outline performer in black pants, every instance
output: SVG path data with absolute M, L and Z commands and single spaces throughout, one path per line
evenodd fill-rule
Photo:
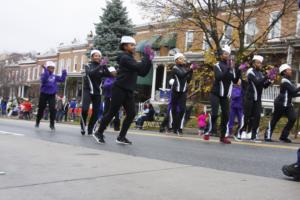
M 272 142 L 272 134 L 276 125 L 276 124 L 282 116 L 286 116 L 288 119 L 288 121 L 286 125 L 282 131 L 280 138 L 280 141 L 288 143 L 291 143 L 291 140 L 288 138 L 290 130 L 292 129 L 295 122 L 297 118 L 292 102 L 292 98 L 295 97 L 299 97 L 300 95 L 300 87 L 297 88 L 291 83 L 292 71 L 291 67 L 287 64 L 284 64 L 280 66 L 279 71 L 282 77 L 281 83 L 280 86 L 280 93 L 274 102 L 274 112 L 271 120 L 267 129 L 265 133 L 265 141 L 270 142 Z
M 91 101 L 92 103 L 92 115 L 88 124 L 88 134 L 91 135 L 95 127 L 98 117 L 99 110 L 99 106 L 101 102 L 101 93 L 100 89 L 102 81 L 104 77 L 116 76 L 116 70 L 112 67 L 108 67 L 100 64 L 102 53 L 98 50 L 92 50 L 90 56 L 91 54 L 91 61 L 85 66 L 85 70 L 82 100 L 82 108 L 80 124 L 81 126 L 81 134 L 85 136 L 86 130 L 86 122 Z
M 41 84 L 39 102 L 38 106 L 38 110 L 35 127 L 38 128 L 41 120 L 44 114 L 45 109 L 48 103 L 49 107 L 50 115 L 50 128 L 51 130 L 55 130 L 55 124 L 56 110 L 55 106 L 56 102 L 56 94 L 58 89 L 57 82 L 64 82 L 66 78 L 67 74 L 66 70 L 63 70 L 61 76 L 55 75 L 54 72 L 56 65 L 55 63 L 51 61 L 47 61 L 45 66 L 42 66 L 44 70 L 43 74 L 41 76 Z
M 229 63 L 230 53 L 231 55 L 231 50 L 229 46 L 225 46 L 220 54 L 220 61 L 216 64 L 214 69 L 215 79 L 212 90 L 210 95 L 211 111 L 212 129 L 211 130 L 212 134 L 216 134 L 216 124 L 218 116 L 219 106 L 221 107 L 221 127 L 220 142 L 227 144 L 231 143 L 229 139 L 225 137 L 229 115 L 228 106 L 229 108 L 228 101 L 228 97 L 231 93 L 230 90 L 232 83 L 237 83 L 239 78 L 238 69 L 232 68 Z M 209 132 L 206 132 L 204 136 L 204 140 L 209 140 Z
M 135 110 L 134 91 L 136 87 L 137 76 L 146 76 L 149 72 L 152 66 L 153 51 L 148 48 L 148 51 L 150 51 L 151 55 L 149 54 L 143 57 L 142 62 L 137 62 L 133 56 L 135 49 L 136 44 L 135 39 L 129 36 L 123 36 L 121 40 L 120 48 L 123 52 L 119 55 L 117 60 L 119 65 L 119 69 L 117 77 L 112 89 L 112 93 L 111 104 L 108 112 L 102 119 L 98 131 L 93 135 L 95 139 L 98 143 L 105 143 L 104 137 L 103 135 L 104 131 L 112 119 L 120 109 L 121 106 L 123 106 L 126 113 L 126 117 L 123 122 L 121 130 L 116 142 L 120 144 L 133 144 L 126 137 L 127 132 L 136 114 Z
M 247 130 L 245 130 L 250 120 L 252 123 L 251 140 L 255 142 L 260 142 L 257 139 L 258 130 L 260 121 L 262 105 L 261 98 L 263 89 L 266 88 L 272 83 L 270 79 L 261 72 L 263 57 L 258 55 L 253 56 L 252 64 L 252 68 L 250 68 L 247 72 L 248 85 L 246 93 L 244 113 L 244 122 L 242 128 L 240 129 L 240 133 L 242 136 L 242 132 Z M 250 138 L 249 135 L 248 138 Z
M 172 86 L 171 105 L 172 125 L 173 131 L 174 133 L 179 135 L 180 137 L 182 134 L 182 130 L 184 125 L 184 121 L 186 112 L 186 102 L 187 98 L 188 84 L 192 78 L 193 71 L 192 68 L 188 69 L 185 64 L 185 58 L 183 54 L 179 53 L 178 53 L 174 55 L 174 60 L 176 64 L 173 68 L 172 71 L 172 78 L 174 79 L 174 83 Z

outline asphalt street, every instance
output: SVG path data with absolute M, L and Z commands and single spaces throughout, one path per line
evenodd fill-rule
M 115 143 L 117 133 L 109 130 L 105 133 L 107 144 L 102 145 L 98 144 L 89 136 L 81 136 L 79 126 L 64 124 L 57 124 L 55 132 L 50 131 L 47 123 L 42 123 L 39 129 L 34 128 L 34 122 L 5 119 L 1 118 L 0 126 L 0 200 L 13 200 L 17 199 L 26 200 L 79 200 L 100 199 L 111 200 L 115 199 L 130 200 L 184 200 L 220 200 L 227 199 L 246 200 L 259 199 L 280 200 L 284 199 L 289 200 L 299 199 L 300 192 L 298 183 L 283 176 L 280 170 L 283 164 L 295 162 L 295 152 L 300 144 L 288 144 L 276 143 L 272 144 L 241 142 L 230 145 L 220 144 L 216 137 L 207 143 L 197 136 L 187 135 L 180 137 L 147 131 L 130 130 L 128 137 L 133 141 L 133 145 L 119 145 Z
M 91 136 L 81 136 L 79 126 L 63 124 L 56 124 L 56 132 L 51 132 L 47 123 L 42 123 L 39 129 L 34 128 L 33 122 L 23 121 L 18 120 L 0 119 L 0 131 L 9 133 L 22 134 L 26 136 L 57 143 L 69 144 L 79 146 L 130 155 L 166 161 L 188 165 L 197 166 L 220 170 L 282 179 L 284 177 L 281 172 L 282 165 L 294 162 L 296 158 L 295 153 L 300 144 L 295 144 L 287 145 L 282 143 L 270 144 L 256 144 L 244 142 L 227 145 L 220 144 L 216 138 L 209 142 L 202 141 L 199 137 L 180 137 L 152 132 L 138 130 L 130 130 L 128 138 L 133 141 L 133 146 L 122 146 L 114 144 L 118 133 L 108 130 L 105 134 L 107 143 L 104 145 L 100 145 L 95 142 Z

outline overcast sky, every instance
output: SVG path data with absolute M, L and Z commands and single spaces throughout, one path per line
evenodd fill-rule
M 93 24 L 99 22 L 99 17 L 102 13 L 101 8 L 105 7 L 105 0 L 23 0 L 1 0 L 0 7 L 0 52 L 4 51 L 17 52 L 35 51 L 42 52 L 50 48 L 56 48 L 60 42 L 69 42 L 76 38 L 83 40 L 89 31 L 95 29 Z M 134 24 L 140 24 L 146 22 L 143 18 L 143 13 L 139 12 L 134 0 L 123 0 L 124 4 L 127 8 L 130 17 Z

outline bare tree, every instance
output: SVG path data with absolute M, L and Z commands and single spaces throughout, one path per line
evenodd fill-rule
M 220 51 L 222 47 L 222 41 L 226 38 L 226 40 L 227 44 L 232 45 L 236 50 L 236 55 L 237 61 L 241 61 L 246 57 L 254 52 L 268 41 L 268 37 L 273 28 L 277 25 L 278 21 L 285 15 L 298 9 L 297 4 L 297 0 L 146 0 L 148 1 L 137 0 L 138 5 L 148 13 L 150 13 L 152 20 L 163 21 L 169 20 L 171 19 L 181 26 L 184 23 L 188 22 L 201 30 L 205 36 L 205 41 L 212 50 Z M 266 18 L 265 22 L 259 30 L 255 23 L 250 23 L 257 18 Z M 253 33 L 248 33 L 244 30 L 249 26 L 254 24 L 255 28 Z M 226 35 L 227 29 L 232 29 L 232 37 L 227 39 Z M 270 12 L 276 7 L 277 15 L 270 18 Z

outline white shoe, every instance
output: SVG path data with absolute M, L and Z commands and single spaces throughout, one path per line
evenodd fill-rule
M 247 139 L 247 134 L 244 130 L 241 135 L 241 139 L 243 140 Z
M 251 140 L 252 134 L 250 131 L 249 133 L 247 133 L 246 139 Z

